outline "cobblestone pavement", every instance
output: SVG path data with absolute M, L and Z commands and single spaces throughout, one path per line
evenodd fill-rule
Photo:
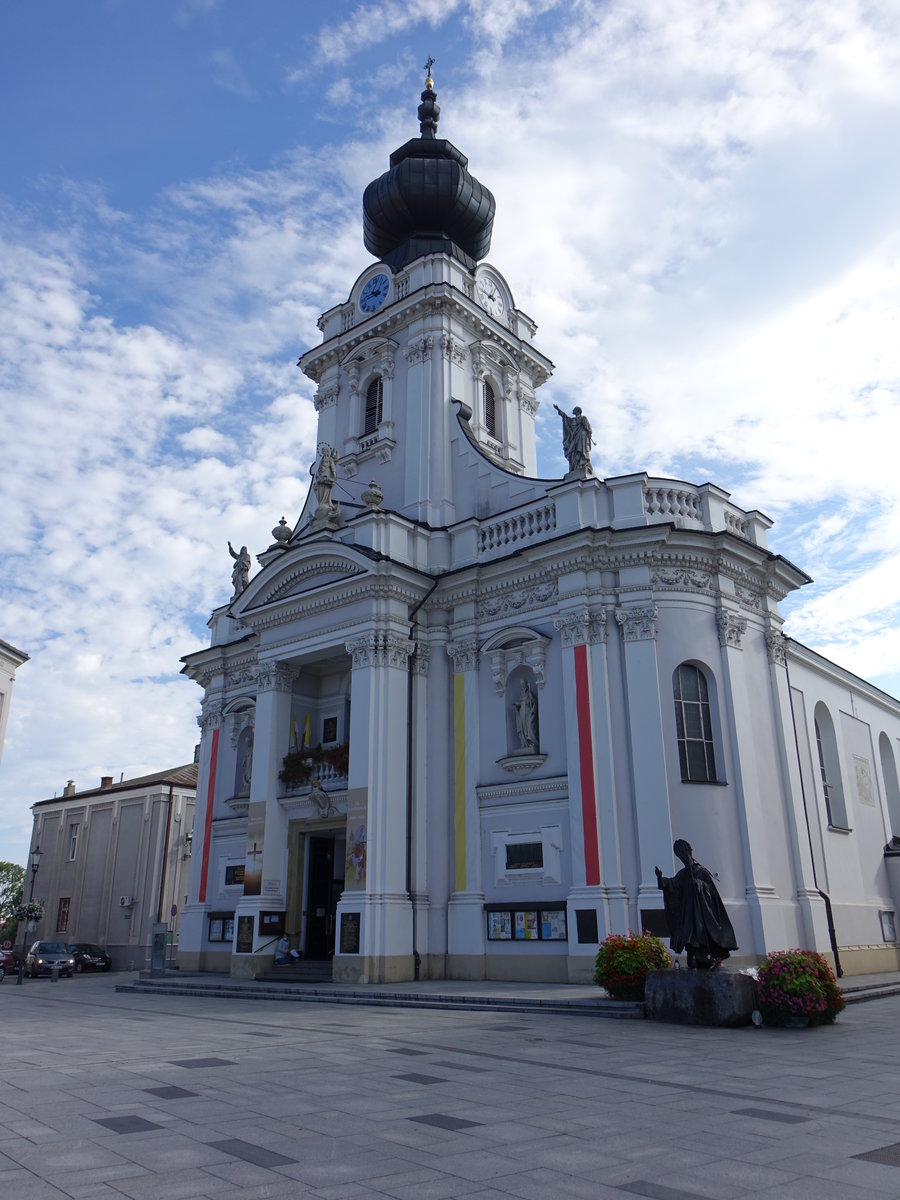
M 4 1053 L 0 1067 L 0 1195 L 18 1200 L 71 1196 L 165 1200 L 299 1197 L 506 1200 L 510 1197 L 681 1200 L 753 1197 L 768 1200 L 873 1200 L 900 1196 L 900 997 L 853 1005 L 830 1028 L 711 1030 L 581 1016 L 357 1007 L 115 993 L 118 975 L 0 985 Z

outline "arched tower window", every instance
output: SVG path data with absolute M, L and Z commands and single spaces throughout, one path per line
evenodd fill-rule
M 484 380 L 483 387 L 484 425 L 489 436 L 496 438 L 497 434 L 496 411 L 496 403 L 494 390 L 490 382 Z
M 682 782 L 717 782 L 717 777 L 708 683 L 704 674 L 695 664 L 683 663 L 674 671 L 673 682 L 677 738 Z
M 824 793 L 828 823 L 839 829 L 849 829 L 846 805 L 841 776 L 840 764 L 834 727 L 830 714 L 826 706 L 821 702 L 815 706 L 814 723 L 821 780 Z
M 382 420 L 383 408 L 383 379 L 381 375 L 376 375 L 367 387 L 366 395 L 363 436 L 375 433 Z
M 900 836 L 900 787 L 894 754 L 890 739 L 887 733 L 882 732 L 879 739 L 879 747 L 891 832 L 894 837 Z

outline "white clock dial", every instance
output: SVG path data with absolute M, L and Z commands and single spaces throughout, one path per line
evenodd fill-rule
M 504 310 L 504 302 L 501 294 L 496 284 L 488 276 L 482 276 L 477 280 L 476 291 L 479 304 L 491 315 L 496 318 L 501 316 Z

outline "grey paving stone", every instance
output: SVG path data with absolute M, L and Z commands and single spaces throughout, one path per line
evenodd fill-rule
M 196 1097 L 199 1093 L 173 1085 L 141 1089 L 145 1092 L 160 1098 L 169 1100 Z
M 139 1116 L 133 1115 L 122 1115 L 103 1118 L 92 1118 L 94 1122 L 118 1134 L 133 1134 L 163 1128 L 158 1124 L 147 1120 Z
M 810 1120 L 809 1116 L 802 1116 L 784 1111 L 770 1110 L 757 1107 L 748 1107 L 734 1110 L 734 1115 L 751 1117 L 755 1119 L 772 1121 L 787 1124 L 801 1124 Z
M 479 1122 L 443 1114 L 434 1113 L 410 1117 L 407 1119 L 420 1124 L 432 1126 L 442 1129 L 456 1131 L 461 1129 L 474 1128 L 478 1126 Z
M 214 1067 L 231 1066 L 238 1066 L 237 1062 L 216 1057 L 197 1058 L 180 1060 L 170 1060 L 170 1065 L 188 1069 L 210 1068 Z
M 404 1074 L 396 1074 L 391 1077 L 397 1080 L 424 1085 L 439 1083 L 446 1083 L 447 1079 L 415 1073 L 406 1073 Z
M 236 1139 L 230 1139 L 221 1141 L 206 1143 L 211 1148 L 257 1166 L 272 1168 L 296 1163 L 298 1159 L 289 1157 L 271 1149 Z
M 893 1143 L 868 1152 L 857 1154 L 855 1158 L 883 1165 L 900 1168 L 900 1143 Z

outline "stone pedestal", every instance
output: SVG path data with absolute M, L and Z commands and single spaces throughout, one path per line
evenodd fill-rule
M 714 971 L 680 970 L 653 970 L 647 973 L 645 993 L 645 1015 L 647 1019 L 682 1024 L 723 1027 L 734 1027 L 749 1024 L 753 1010 L 757 1007 L 757 984 L 751 976 L 719 969 Z

